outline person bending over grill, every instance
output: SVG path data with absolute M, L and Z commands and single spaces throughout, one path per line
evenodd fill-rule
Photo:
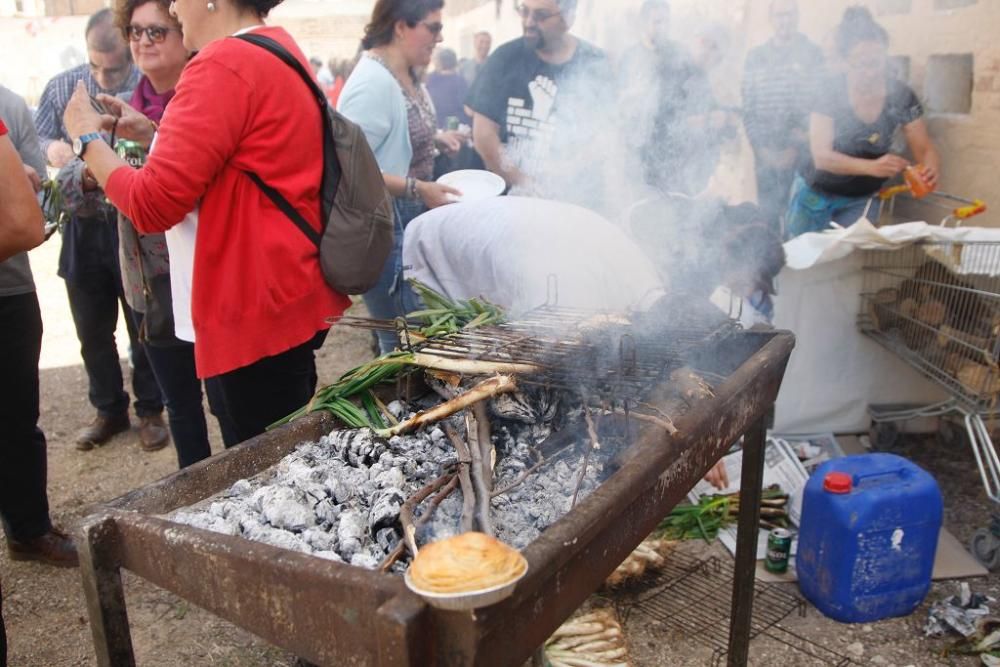
M 456 204 L 428 212 L 411 222 L 404 239 L 403 262 L 407 278 L 416 279 L 448 297 L 463 299 L 482 296 L 507 309 L 513 318 L 545 305 L 601 312 L 636 313 L 669 307 L 666 285 L 653 260 L 616 225 L 588 209 L 566 203 L 523 197 L 499 197 L 477 202 Z M 717 466 L 706 479 L 721 489 L 729 485 L 723 468 Z
M 715 198 L 692 198 L 682 195 L 661 195 L 635 204 L 625 214 L 623 223 L 650 257 L 675 294 L 686 294 L 689 301 L 697 303 L 709 301 L 720 288 L 743 300 L 743 324 L 768 324 L 774 315 L 771 297 L 775 294 L 774 279 L 785 265 L 785 254 L 776 224 L 762 208 L 750 203 L 727 205 Z

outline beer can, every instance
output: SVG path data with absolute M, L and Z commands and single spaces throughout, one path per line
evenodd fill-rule
M 792 535 L 789 530 L 781 528 L 777 528 L 770 531 L 768 538 L 765 563 L 766 570 L 775 574 L 781 574 L 786 572 L 788 568 L 792 541 Z
M 119 139 L 116 145 L 116 152 L 124 161 L 134 168 L 141 168 L 144 164 L 146 160 L 146 152 L 142 145 L 134 141 L 123 139 Z

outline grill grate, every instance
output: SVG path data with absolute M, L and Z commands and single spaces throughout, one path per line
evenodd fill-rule
M 695 351 L 717 344 L 736 329 L 735 321 L 725 318 L 699 323 L 693 317 L 662 327 L 645 329 L 591 312 L 544 306 L 515 321 L 421 340 L 404 322 L 341 317 L 336 324 L 378 330 L 397 330 L 405 348 L 449 358 L 505 363 L 531 364 L 539 369 L 537 373 L 518 374 L 521 383 L 575 391 L 582 389 L 613 402 L 641 400 L 649 389 L 663 381 L 668 373 L 682 366 Z
M 704 640 L 713 648 L 713 665 L 724 665 L 728 649 L 728 636 L 719 629 L 729 627 L 731 610 L 732 569 L 715 556 L 701 560 L 675 552 L 671 554 L 666 567 L 648 584 L 650 591 L 627 603 L 619 605 L 619 612 L 626 625 L 633 613 L 662 623 L 688 637 Z M 753 614 L 750 633 L 751 640 L 775 641 L 790 647 L 813 661 L 808 663 L 844 667 L 852 664 L 850 659 L 781 627 L 780 623 L 794 612 L 804 615 L 806 607 L 804 600 L 780 586 L 756 582 L 755 587 Z

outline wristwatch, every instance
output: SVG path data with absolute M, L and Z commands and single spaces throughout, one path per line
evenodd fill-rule
M 83 135 L 74 140 L 72 146 L 72 150 L 76 156 L 82 159 L 86 150 L 87 145 L 91 142 L 102 138 L 99 133 L 92 132 Z

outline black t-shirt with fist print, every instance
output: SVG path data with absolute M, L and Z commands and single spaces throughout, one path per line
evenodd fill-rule
M 500 46 L 485 63 L 467 99 L 466 105 L 500 125 L 500 138 L 519 163 L 528 157 L 525 153 L 545 152 L 563 143 L 567 134 L 580 134 L 588 115 L 608 107 L 613 99 L 611 68 L 604 51 L 580 39 L 575 54 L 566 64 L 554 65 L 541 60 L 533 49 L 527 46 L 522 37 Z
M 887 98 L 881 114 L 873 123 L 867 123 L 858 118 L 850 104 L 846 77 L 840 76 L 830 80 L 821 87 L 813 108 L 813 112 L 832 118 L 834 123 L 834 150 L 848 156 L 866 159 L 877 159 L 889 153 L 892 148 L 897 130 L 919 119 L 923 114 L 922 105 L 910 87 L 897 79 L 891 79 L 887 84 Z M 840 175 L 816 169 L 811 161 L 805 168 L 804 178 L 811 187 L 830 194 L 853 197 L 867 197 L 879 191 L 886 180 L 876 177 L 853 175 Z

